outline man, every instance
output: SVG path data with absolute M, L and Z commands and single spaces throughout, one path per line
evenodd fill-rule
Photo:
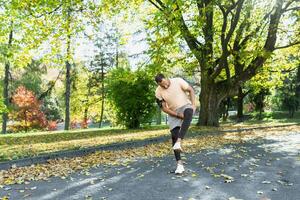
M 163 74 L 159 74 L 155 76 L 155 80 L 158 86 L 155 92 L 156 100 L 158 104 L 164 112 L 168 114 L 169 124 L 172 136 L 172 143 L 175 156 L 177 163 L 177 167 L 174 174 L 181 174 L 184 172 L 184 168 L 183 163 L 181 159 L 180 152 L 182 152 L 182 141 L 189 127 L 192 120 L 193 114 L 196 108 L 195 103 L 195 96 L 193 88 L 184 80 L 181 78 L 175 78 L 167 79 Z M 188 91 L 189 97 L 187 94 Z

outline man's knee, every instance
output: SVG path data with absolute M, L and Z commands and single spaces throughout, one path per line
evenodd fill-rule
M 193 109 L 192 108 L 188 108 L 184 110 L 184 117 L 191 118 L 192 118 L 193 114 Z
M 180 127 L 176 127 L 174 128 L 170 131 L 173 138 L 174 135 L 174 137 L 179 133 Z

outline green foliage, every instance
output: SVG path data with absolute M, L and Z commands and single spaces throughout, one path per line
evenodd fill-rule
M 99 75 L 88 70 L 89 66 L 85 65 L 82 63 L 78 63 L 73 69 L 73 76 L 72 83 L 73 85 L 71 99 L 71 118 L 74 120 L 78 120 L 80 121 L 84 119 L 85 109 L 88 114 L 87 118 L 94 118 L 99 112 L 100 114 L 101 107 L 100 103 L 101 99 L 99 92 L 100 88 Z
M 41 65 L 41 61 L 36 60 L 32 60 L 29 64 L 22 69 L 17 70 L 15 73 L 16 80 L 12 83 L 12 89 L 13 91 L 17 89 L 18 87 L 23 86 L 37 95 L 40 95 L 42 91 L 43 78 L 42 76 L 46 74 L 46 69 Z
M 273 102 L 276 103 L 279 110 L 285 110 L 289 111 L 289 117 L 293 117 L 295 112 L 298 108 L 300 104 L 299 95 L 299 87 L 300 83 L 297 77 L 297 73 L 296 73 L 298 69 L 296 70 L 291 71 L 293 72 L 287 73 L 289 74 L 287 78 L 285 79 L 284 84 L 282 87 L 277 88 L 276 93 L 273 98 Z M 297 93 L 298 90 L 298 95 Z
M 41 108 L 42 112 L 44 112 L 48 121 L 56 121 L 62 119 L 61 111 L 58 103 L 57 99 L 52 97 L 45 97 L 47 98 L 43 99 L 43 103 Z
M 148 122 L 151 119 L 155 112 L 155 107 L 153 95 L 155 86 L 152 76 L 148 75 L 146 71 L 140 70 L 134 72 L 127 68 L 118 68 L 111 71 L 109 78 L 108 87 L 108 97 L 115 107 L 117 119 L 117 123 L 124 125 L 128 128 L 138 128 L 140 124 Z
M 0 97 L 0 114 L 4 113 L 8 111 L 3 101 L 3 99 L 4 98 Z
M 4 102 L 4 100 L 1 94 L 0 99 L 0 114 L 5 113 L 3 112 L 8 112 L 8 110 L 5 105 Z M 3 85 L 1 81 L 0 86 L 0 94 L 4 93 L 3 92 Z M 0 121 L 1 123 L 1 118 Z

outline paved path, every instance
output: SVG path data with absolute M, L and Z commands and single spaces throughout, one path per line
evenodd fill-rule
M 169 172 L 174 166 L 174 160 L 173 156 L 167 156 L 163 158 L 145 159 L 139 159 L 127 166 L 102 166 L 98 168 L 89 170 L 89 173 L 82 172 L 73 174 L 65 179 L 57 178 L 52 178 L 48 181 L 40 181 L 32 182 L 28 185 L 14 185 L 0 189 L 0 196 L 9 195 L 12 200 L 26 199 L 41 200 L 52 199 L 66 200 L 76 199 L 147 200 L 167 200 L 182 199 L 191 200 L 195 199 L 208 200 L 234 200 L 238 199 L 251 200 L 265 200 L 269 199 L 276 200 L 300 200 L 300 133 L 291 133 L 284 136 L 271 136 L 262 140 L 249 141 L 244 144 L 237 144 L 224 146 L 220 149 L 209 150 L 205 150 L 192 154 L 186 154 L 186 165 L 187 173 L 183 176 L 177 176 Z

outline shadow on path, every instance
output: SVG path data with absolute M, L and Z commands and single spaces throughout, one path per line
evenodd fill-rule
M 65 200 L 70 199 L 108 199 L 117 200 L 121 199 L 144 200 L 192 199 L 215 200 L 239 199 L 250 200 L 265 200 L 269 199 L 276 200 L 295 200 L 299 199 L 300 193 L 300 157 L 299 153 L 300 147 L 300 133 L 292 133 L 282 136 L 268 136 L 267 138 L 258 140 L 250 140 L 243 144 L 233 144 L 224 146 L 219 149 L 203 150 L 198 152 L 185 155 L 186 169 L 186 174 L 182 176 L 177 176 L 168 172 L 176 167 L 173 156 L 168 156 L 161 158 L 138 159 L 134 162 L 127 165 L 117 166 L 103 166 L 79 173 L 75 173 L 65 179 L 57 178 L 50 178 L 49 181 L 39 181 L 33 182 L 28 185 L 14 185 L 0 189 L 0 196 L 10 195 L 10 199 L 23 199 L 46 200 L 61 199 Z

